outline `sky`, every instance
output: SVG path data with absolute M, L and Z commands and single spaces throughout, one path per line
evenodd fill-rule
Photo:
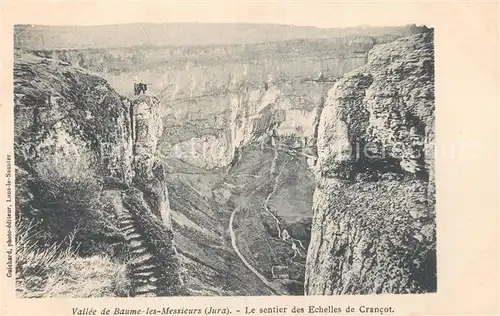
M 145 22 L 162 23 L 170 22 L 233 23 L 241 22 L 254 23 L 288 24 L 302 26 L 314 26 L 323 28 L 334 27 L 347 27 L 363 25 L 378 26 L 388 26 L 412 24 L 432 26 L 433 17 L 443 13 L 443 7 L 426 1 L 409 2 L 360 1 L 350 2 L 281 0 L 271 1 L 173 1 L 140 3 L 131 1 L 74 1 L 69 3 L 47 2 L 42 4 L 30 2 L 29 8 L 24 0 L 9 4 L 16 18 L 17 23 L 25 23 L 64 25 L 95 25 L 125 23 L 141 23 Z M 454 3 L 455 7 L 460 10 L 461 3 Z

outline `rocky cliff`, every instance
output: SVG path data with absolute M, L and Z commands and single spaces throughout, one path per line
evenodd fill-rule
M 347 72 L 365 64 L 367 51 L 378 41 L 388 40 L 383 37 L 358 36 L 318 40 L 313 39 L 240 45 L 231 45 L 198 47 L 136 47 L 101 50 L 74 50 L 34 51 L 35 54 L 65 61 L 102 74 L 115 89 L 124 95 L 130 95 L 133 79 L 137 77 L 148 84 L 148 92 L 160 98 L 164 132 L 160 140 L 160 150 L 164 156 L 177 158 L 199 167 L 211 169 L 225 167 L 232 161 L 236 149 L 259 138 L 263 139 L 274 128 L 281 124 L 277 134 L 289 136 L 297 133 L 298 138 L 290 142 L 309 143 L 312 136 L 311 128 L 317 120 L 320 107 L 326 90 L 332 86 L 334 80 Z
M 433 31 L 400 39 L 384 45 L 377 45 L 370 51 L 367 64 L 345 75 L 330 91 L 320 118 L 317 143 L 318 161 L 315 167 L 318 183 L 314 195 L 312 235 L 307 258 L 305 292 L 310 295 L 389 293 L 419 293 L 436 291 L 436 259 L 434 159 L 434 70 Z
M 274 130 L 280 138 L 286 138 L 285 145 L 297 148 L 301 145 L 307 146 L 306 153 L 310 155 L 315 151 L 314 139 L 314 127 L 317 123 L 326 91 L 332 87 L 334 81 L 344 74 L 365 64 L 368 52 L 376 43 L 383 43 L 423 30 L 413 25 L 399 28 L 367 28 L 361 33 L 350 30 L 328 30 L 334 33 L 326 38 L 291 39 L 283 41 L 265 41 L 234 45 L 180 46 L 162 45 L 162 38 L 147 46 L 135 46 L 105 49 L 78 49 L 36 50 L 35 54 L 67 62 L 102 74 L 117 91 L 124 95 L 131 95 L 133 78 L 138 78 L 148 84 L 148 91 L 160 98 L 164 131 L 160 141 L 160 151 L 165 156 L 180 159 L 196 166 L 210 169 L 226 167 L 233 160 L 235 152 L 245 144 L 263 140 Z M 26 30 L 18 35 L 28 43 L 31 32 L 37 32 L 36 28 Z M 198 26 L 200 35 L 213 26 Z M 122 34 L 113 34 L 113 38 L 122 38 Z M 64 32 L 60 36 L 65 37 Z
M 124 295 L 173 295 L 178 293 L 180 283 L 170 221 L 170 211 L 163 167 L 156 158 L 157 141 L 162 131 L 158 99 L 147 96 L 130 100 L 117 94 L 106 80 L 81 68 L 73 67 L 66 63 L 17 52 L 14 67 L 16 196 L 18 225 L 32 225 L 37 235 L 37 247 L 46 247 L 56 245 L 71 248 L 81 257 L 104 255 L 127 264 L 131 288 Z M 20 285 L 30 276 L 34 262 L 18 262 L 17 278 Z M 51 278 L 44 277 L 38 289 L 46 287 Z
M 181 126 L 166 128 L 161 146 L 162 153 L 166 156 L 178 158 L 191 164 L 208 169 L 227 167 L 233 160 L 238 150 L 249 144 L 264 144 L 273 136 L 287 150 L 296 150 L 305 155 L 313 156 L 315 152 L 315 128 L 324 99 L 325 92 L 334 82 L 317 82 L 312 80 L 307 82 L 294 81 L 275 83 L 270 83 L 265 88 L 234 92 L 217 100 L 210 98 L 198 103 L 201 108 L 200 115 L 206 115 L 197 119 L 190 118 Z M 222 102 L 227 104 L 227 108 L 211 117 L 205 113 L 207 102 L 218 105 Z M 181 108 L 176 110 L 187 111 Z
M 67 230 L 57 231 L 56 227 L 74 228 L 82 257 L 100 251 L 126 262 L 129 255 L 137 257 L 129 264 L 131 278 L 135 283 L 129 295 L 172 295 L 184 281 L 185 295 L 241 295 L 304 294 L 316 294 L 422 291 L 436 280 L 422 278 L 422 271 L 432 270 L 433 238 L 433 108 L 432 41 L 429 33 L 400 40 L 399 44 L 374 45 L 391 41 L 400 36 L 379 37 L 363 36 L 300 40 L 256 44 L 188 47 L 130 47 L 106 49 L 35 51 L 36 57 L 25 55 L 16 60 L 16 158 L 19 174 L 23 216 L 47 223 L 48 237 L 61 239 Z M 53 207 L 44 203 L 63 192 L 57 182 L 87 189 L 71 193 L 69 201 L 85 201 L 66 209 L 90 209 L 75 222 L 54 222 Z M 135 76 L 149 84 L 147 95 L 130 97 Z M 180 262 L 184 278 L 180 281 L 176 257 Z M 91 74 L 82 68 L 99 73 L 103 78 Z M 395 225 L 382 225 L 391 220 Z M 366 147 L 368 154 L 360 155 Z
M 134 23 L 130 24 L 87 26 L 80 27 L 68 26 L 15 25 L 15 42 L 16 48 L 31 49 L 58 49 L 115 48 L 145 46 L 150 48 L 161 47 L 174 47 L 174 50 L 185 51 L 192 47 L 198 50 L 200 46 L 208 50 L 212 47 L 224 44 L 229 45 L 237 44 L 242 46 L 254 43 L 260 43 L 299 39 L 320 39 L 340 37 L 393 37 L 408 36 L 421 29 L 426 29 L 425 26 L 410 25 L 390 27 L 370 27 L 330 28 L 326 29 L 308 26 L 269 24 L 237 23 Z

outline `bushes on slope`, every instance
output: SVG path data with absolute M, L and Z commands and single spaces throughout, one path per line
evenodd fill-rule
M 32 199 L 25 202 L 20 213 L 21 217 L 25 220 L 34 220 L 39 224 L 35 227 L 39 231 L 38 242 L 40 247 L 55 244 L 60 244 L 67 247 L 67 238 L 71 233 L 74 237 L 74 246 L 78 245 L 78 253 L 83 256 L 88 256 L 98 253 L 107 252 L 110 256 L 115 254 L 107 250 L 113 245 L 124 240 L 112 218 L 111 214 L 106 213 L 106 209 L 101 194 L 101 180 L 93 172 L 87 160 L 67 157 L 63 160 L 54 155 L 44 157 L 42 161 L 35 165 L 33 174 L 25 184 L 31 193 Z

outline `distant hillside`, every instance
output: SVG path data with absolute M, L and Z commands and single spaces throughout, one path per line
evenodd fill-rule
M 370 27 L 364 26 L 348 28 L 332 28 L 326 29 L 307 26 L 280 25 L 270 24 L 217 24 L 195 23 L 167 23 L 163 24 L 132 24 L 89 26 L 57 26 L 35 25 L 15 25 L 15 47 L 24 49 L 37 50 L 100 48 L 111 48 L 137 46 L 176 46 L 243 44 L 311 38 L 317 39 L 350 36 L 407 36 L 427 30 L 427 27 L 412 25 L 392 27 Z

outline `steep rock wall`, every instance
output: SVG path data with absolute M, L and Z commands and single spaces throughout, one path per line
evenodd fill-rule
M 241 45 L 216 45 L 185 47 L 163 46 L 153 42 L 150 46 L 139 46 L 105 49 L 74 49 L 34 51 L 35 54 L 61 60 L 102 74 L 118 92 L 124 95 L 132 95 L 132 81 L 137 77 L 148 85 L 148 92 L 159 97 L 162 107 L 161 115 L 164 119 L 164 132 L 159 144 L 163 155 L 178 158 L 198 166 L 210 169 L 227 166 L 234 157 L 235 150 L 250 139 L 262 138 L 262 133 L 251 136 L 249 132 L 259 132 L 266 121 L 276 121 L 279 126 L 278 134 L 287 136 L 286 146 L 298 146 L 301 142 L 310 146 L 309 128 L 317 123 L 319 110 L 311 108 L 311 104 L 322 104 L 317 99 L 325 96 L 323 92 L 309 83 L 320 76 L 333 81 L 344 74 L 365 64 L 367 59 L 367 52 L 377 43 L 389 42 L 399 37 L 423 31 L 414 26 L 397 28 L 363 29 L 366 35 L 348 30 L 336 30 L 334 35 L 321 39 L 310 38 L 273 42 L 250 43 Z M 241 127 L 231 130 L 230 124 L 234 123 L 236 118 Z M 324 83 L 325 91 L 332 86 Z M 267 128 L 271 131 L 275 126 Z
M 165 226 L 171 229 L 170 216 L 170 208 L 169 204 L 168 193 L 165 182 L 165 171 L 157 152 L 157 148 L 160 137 L 162 133 L 162 121 L 159 116 L 160 104 L 158 98 L 151 96 L 140 96 L 128 101 L 131 115 L 132 126 L 133 152 L 134 156 L 133 165 L 135 173 L 133 180 L 134 184 L 142 189 L 146 195 L 153 211 L 156 215 L 160 216 Z
M 15 134 L 16 164 L 21 167 L 28 167 L 50 154 L 57 160 L 70 159 L 83 160 L 85 164 L 99 161 L 100 170 L 107 175 L 122 178 L 126 181 L 130 181 L 132 177 L 132 154 L 131 123 L 127 108 L 123 105 L 119 95 L 115 93 L 105 80 L 78 68 L 66 67 L 57 62 L 28 55 L 24 55 L 15 62 L 14 92 L 16 133 Z
M 356 38 L 341 37 L 322 40 L 300 40 L 280 42 L 239 45 L 180 47 L 130 47 L 96 50 L 89 49 L 73 50 L 34 51 L 39 55 L 61 60 L 102 74 L 120 94 L 127 95 L 132 93 L 131 84 L 136 76 L 145 82 L 150 84 L 148 88 L 152 93 L 161 97 L 162 101 L 174 101 L 203 96 L 218 95 L 227 91 L 232 91 L 244 86 L 255 88 L 270 76 L 288 80 L 308 77 L 323 70 L 327 76 L 339 76 L 366 63 L 366 53 L 377 41 L 369 36 L 364 41 L 356 41 Z
M 294 143 L 308 142 L 309 136 L 304 136 L 319 112 L 315 109 L 335 78 L 366 63 L 366 52 L 375 44 L 375 39 L 368 37 L 362 40 L 347 37 L 324 40 L 302 40 L 279 43 L 270 43 L 208 47 L 178 48 L 166 47 L 130 48 L 103 50 L 83 50 L 37 51 L 37 55 L 48 56 L 100 72 L 116 90 L 125 95 L 131 94 L 134 77 L 148 83 L 148 93 L 157 95 L 160 99 L 164 130 L 160 143 L 161 153 L 165 156 L 177 158 L 200 167 L 211 169 L 227 166 L 234 157 L 235 149 L 255 139 L 269 137 L 261 135 L 273 129 L 265 123 L 281 124 L 279 134 L 290 136 L 296 135 L 301 140 L 288 140 Z M 330 83 L 316 84 L 312 81 L 321 74 Z M 235 130 L 229 126 L 237 118 L 240 127 Z M 295 122 L 300 122 L 298 127 Z
M 80 68 L 72 67 L 65 63 L 18 52 L 14 64 L 15 125 L 16 213 L 19 220 L 34 223 L 41 233 L 40 245 L 60 242 L 69 234 L 75 234 L 75 243 L 80 243 L 80 255 L 87 256 L 106 251 L 110 256 L 123 257 L 126 237 L 120 229 L 119 215 L 125 211 L 119 198 L 133 198 L 140 207 L 129 211 L 136 216 L 143 231 L 150 231 L 154 236 L 149 247 L 155 256 L 170 263 L 161 275 L 169 275 L 169 279 L 160 286 L 163 295 L 174 295 L 178 281 L 176 259 L 173 250 L 168 197 L 163 166 L 156 157 L 157 142 L 162 130 L 159 114 L 159 100 L 153 97 L 146 97 L 129 100 L 116 93 L 105 79 Z
M 163 155 L 180 159 L 196 166 L 209 169 L 225 167 L 234 159 L 236 151 L 246 145 L 253 143 L 262 145 L 268 142 L 271 137 L 275 137 L 284 150 L 297 150 L 305 155 L 315 157 L 316 126 L 319 118 L 319 114 L 323 105 L 325 92 L 332 86 L 334 81 L 297 80 L 273 83 L 268 84 L 267 88 L 238 90 L 222 97 L 211 97 L 204 100 L 197 101 L 198 110 L 190 110 L 189 105 L 181 104 L 176 104 L 176 108 L 171 110 L 183 113 L 176 115 L 168 114 L 164 120 L 165 127 L 160 146 Z M 190 113 L 185 117 L 180 116 L 185 114 Z M 222 107 L 222 111 L 216 107 Z
M 316 168 L 318 183 L 314 196 L 312 235 L 307 257 L 305 292 L 310 295 L 327 294 L 408 293 L 432 292 L 436 290 L 436 262 L 434 158 L 434 70 L 433 31 L 400 39 L 388 44 L 375 46 L 370 52 L 367 65 L 346 75 L 330 90 L 318 127 L 318 161 Z

